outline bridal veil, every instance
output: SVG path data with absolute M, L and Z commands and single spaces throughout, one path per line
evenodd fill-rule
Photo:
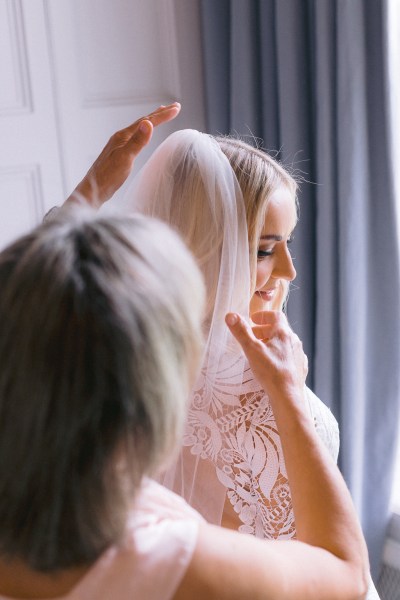
M 227 464 L 232 459 L 224 441 L 232 428 L 245 419 L 239 397 L 245 370 L 245 361 L 242 351 L 232 337 L 224 321 L 227 312 L 234 311 L 248 317 L 250 294 L 250 280 L 248 234 L 243 196 L 234 172 L 216 140 L 210 136 L 194 130 L 183 130 L 172 134 L 159 146 L 142 169 L 134 178 L 124 198 L 106 203 L 109 207 L 124 213 L 139 212 L 162 220 L 178 231 L 194 254 L 205 278 L 208 301 L 204 324 L 204 336 L 205 340 L 203 366 L 190 399 L 188 421 L 181 454 L 161 479 L 165 485 L 181 495 L 211 522 L 220 523 L 227 490 Z

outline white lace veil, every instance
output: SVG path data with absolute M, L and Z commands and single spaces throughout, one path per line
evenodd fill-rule
M 190 399 L 188 425 L 181 454 L 178 459 L 161 480 L 168 487 L 181 495 L 211 522 L 220 523 L 227 488 L 217 480 L 215 464 L 219 462 L 217 453 L 224 451 L 221 431 L 225 430 L 223 405 L 229 405 L 230 412 L 236 406 L 240 411 L 239 390 L 243 380 L 245 361 L 239 346 L 233 340 L 224 321 L 225 314 L 230 311 L 238 312 L 247 318 L 250 298 L 250 280 L 248 235 L 243 196 L 234 172 L 216 140 L 210 136 L 193 130 L 182 130 L 172 134 L 160 145 L 142 169 L 134 178 L 124 198 L 106 203 L 112 209 L 125 213 L 138 212 L 155 217 L 169 224 L 179 232 L 194 254 L 205 278 L 208 302 L 204 328 L 205 346 L 203 367 Z M 221 457 L 221 466 L 226 463 L 226 457 Z

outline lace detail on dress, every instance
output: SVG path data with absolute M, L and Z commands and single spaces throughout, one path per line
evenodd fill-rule
M 271 406 L 267 397 L 254 378 L 248 365 L 242 366 L 243 375 L 241 385 L 236 381 L 239 361 L 226 367 L 211 391 L 207 384 L 207 371 L 203 371 L 193 396 L 183 444 L 190 447 L 191 453 L 214 464 L 218 479 L 227 490 L 227 496 L 242 524 L 238 530 L 261 538 L 274 539 L 289 539 L 295 537 L 295 526 L 289 487 L 280 439 Z M 311 416 L 315 421 L 318 433 L 335 459 L 338 452 L 337 425 L 333 415 L 311 391 L 308 397 Z
M 320 399 L 307 387 L 307 398 L 311 415 L 312 416 L 317 433 L 329 452 L 333 459 L 337 462 L 339 450 L 340 440 L 338 423 L 333 415 L 326 405 L 322 403 Z

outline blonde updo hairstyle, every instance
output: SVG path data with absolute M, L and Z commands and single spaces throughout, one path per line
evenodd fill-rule
M 220 136 L 216 139 L 222 151 L 228 159 L 239 183 L 243 196 L 245 207 L 249 242 L 252 295 L 255 290 L 257 255 L 259 242 L 264 226 L 270 197 L 279 187 L 284 187 L 290 192 L 297 209 L 297 182 L 281 164 L 265 152 L 239 139 Z M 277 311 L 282 309 L 287 296 L 289 287 L 286 281 L 280 280 L 281 289 L 274 301 L 272 308 Z
M 127 209 L 158 218 L 174 228 L 181 236 L 195 257 L 204 277 L 207 291 L 206 296 L 205 331 L 224 321 L 225 311 L 233 309 L 239 312 L 248 312 L 250 298 L 255 290 L 258 245 L 263 228 L 269 200 L 274 191 L 283 186 L 289 190 L 296 202 L 296 182 L 280 164 L 267 154 L 238 139 L 227 137 L 215 137 L 192 130 L 182 130 L 173 133 L 160 145 L 136 179 L 127 195 Z M 282 281 L 282 292 L 275 301 L 277 309 L 282 308 L 288 286 Z

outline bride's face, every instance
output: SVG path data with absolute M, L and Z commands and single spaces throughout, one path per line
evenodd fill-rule
M 288 246 L 291 241 L 297 218 L 294 198 L 285 187 L 280 187 L 270 197 L 264 226 L 259 243 L 257 264 L 256 283 L 256 290 L 250 301 L 250 315 L 258 311 L 270 309 L 271 303 L 279 290 L 279 280 L 291 281 L 296 277 L 296 273 Z

